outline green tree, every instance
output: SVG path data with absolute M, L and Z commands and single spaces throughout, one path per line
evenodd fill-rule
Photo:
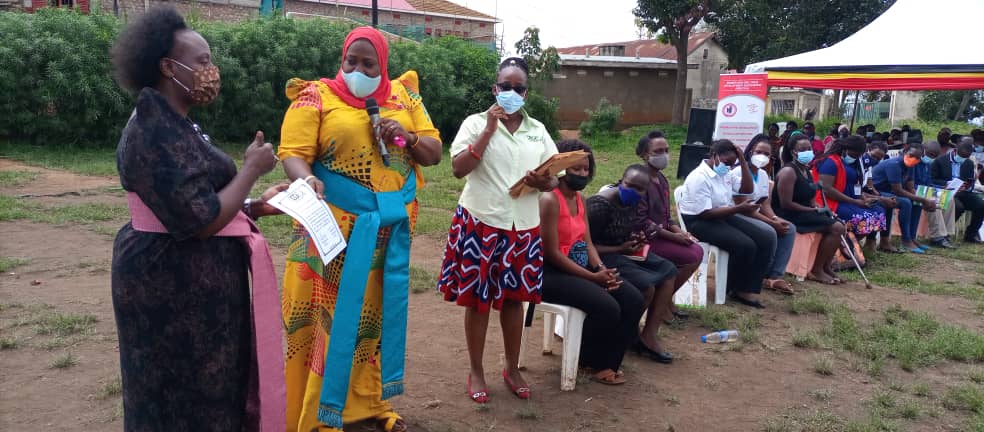
M 978 106 L 984 99 L 981 91 L 930 91 L 924 93 L 917 106 L 917 115 L 921 120 L 934 121 L 944 121 L 951 120 L 956 121 L 972 117 L 975 111 L 974 106 Z
M 555 47 L 551 46 L 542 50 L 539 35 L 539 29 L 536 27 L 529 27 L 524 32 L 524 37 L 514 45 L 518 53 L 526 62 L 529 67 L 531 78 L 538 80 L 546 80 L 551 79 L 553 73 L 559 69 L 559 55 Z
M 814 0 L 742 0 L 716 9 L 718 37 L 728 54 L 731 67 L 740 70 L 751 63 L 778 58 L 818 49 L 835 44 L 856 32 L 871 22 L 891 6 L 896 0 L 825 0 L 821 3 Z
M 556 119 L 556 112 L 559 102 L 556 98 L 548 98 L 540 92 L 541 84 L 546 81 L 552 79 L 553 73 L 560 69 L 560 58 L 556 49 L 551 46 L 542 50 L 539 35 L 539 29 L 535 27 L 530 27 L 525 30 L 523 38 L 515 44 L 516 51 L 526 62 L 530 70 L 530 89 L 527 96 L 526 109 L 530 116 L 542 122 L 553 137 L 559 137 L 559 125 Z
M 686 98 L 686 88 L 688 68 L 687 60 L 689 36 L 696 25 L 705 19 L 713 22 L 715 15 L 711 8 L 722 7 L 730 0 L 651 0 L 639 0 L 637 6 L 633 11 L 643 25 L 653 33 L 665 38 L 669 43 L 675 47 L 677 56 L 677 74 L 673 98 L 672 123 L 678 125 L 683 123 Z

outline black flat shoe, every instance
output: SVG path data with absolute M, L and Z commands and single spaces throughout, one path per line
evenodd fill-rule
M 671 364 L 673 361 L 673 357 L 671 353 L 667 352 L 659 352 L 651 349 L 646 346 L 641 341 L 637 341 L 632 348 L 636 354 L 648 358 L 653 361 L 664 364 Z
M 679 310 L 672 312 L 673 316 L 681 320 L 688 320 L 690 316 L 689 313 Z
M 732 295 L 732 299 L 744 305 L 755 308 L 759 309 L 763 309 L 766 307 L 758 301 L 750 300 L 744 298 L 738 295 Z

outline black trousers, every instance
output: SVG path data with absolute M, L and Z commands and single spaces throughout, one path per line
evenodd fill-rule
M 759 293 L 764 279 L 770 269 L 777 245 L 777 238 L 775 230 L 763 222 L 745 216 L 735 215 L 718 219 L 700 219 L 696 216 L 684 215 L 685 223 L 688 231 L 701 241 L 714 245 L 729 253 L 728 290 L 733 292 L 752 293 Z
M 959 219 L 964 211 L 971 211 L 971 219 L 964 238 L 974 238 L 978 232 L 984 219 L 984 195 L 966 191 L 956 193 L 955 199 L 957 207 L 955 215 L 955 219 Z
M 584 323 L 581 346 L 580 365 L 597 370 L 611 369 L 617 372 L 622 362 L 627 348 L 637 340 L 639 329 L 639 322 L 645 310 L 643 294 L 629 282 L 623 282 L 619 289 L 609 292 L 592 281 L 571 275 L 547 264 L 544 268 L 542 291 L 542 301 L 574 307 L 586 312 L 587 317 Z

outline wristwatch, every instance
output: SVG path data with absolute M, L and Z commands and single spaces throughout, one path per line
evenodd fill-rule
M 249 217 L 254 220 L 256 220 L 256 219 L 251 212 L 251 205 L 253 200 L 249 198 L 245 199 L 243 204 L 242 211 Z

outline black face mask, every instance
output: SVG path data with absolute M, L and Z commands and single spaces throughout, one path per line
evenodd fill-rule
M 576 191 L 580 191 L 584 189 L 587 185 L 590 180 L 588 176 L 584 176 L 572 174 L 567 173 L 564 177 L 564 181 L 571 190 Z

